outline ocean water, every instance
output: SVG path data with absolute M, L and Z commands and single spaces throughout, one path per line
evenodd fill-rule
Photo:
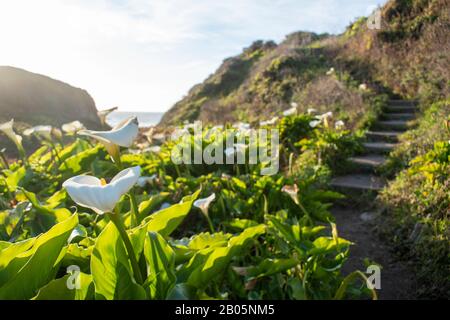
M 123 120 L 128 118 L 132 116 L 137 116 L 139 123 L 139 127 L 148 127 L 158 124 L 161 119 L 164 113 L 150 112 L 127 112 L 115 111 L 108 115 L 106 121 L 109 125 L 113 127 L 119 123 Z

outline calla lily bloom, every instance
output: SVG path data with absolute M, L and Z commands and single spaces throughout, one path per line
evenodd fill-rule
M 155 174 L 151 175 L 153 176 L 147 176 L 139 177 L 136 184 L 137 185 L 140 187 L 144 187 L 149 183 L 151 183 L 157 179 L 157 175 Z
M 335 127 L 335 128 L 339 130 L 339 129 L 343 129 L 345 127 L 345 123 L 341 120 L 337 121 L 336 120 Z
M 289 195 L 296 204 L 299 204 L 298 197 L 298 192 L 299 190 L 297 185 L 295 184 L 292 186 L 286 185 L 282 187 L 281 191 L 284 192 Z
M 76 120 L 62 125 L 62 130 L 67 133 L 74 134 L 78 132 L 79 131 L 87 129 L 85 127 L 80 121 Z
M 214 201 L 216 196 L 215 193 L 212 193 L 209 197 L 196 200 L 193 204 L 194 206 L 198 208 L 206 215 L 208 215 L 208 210 L 210 205 L 212 201 Z
M 308 108 L 307 110 L 307 114 L 309 115 L 313 115 L 317 113 L 317 110 L 313 108 Z
M 159 146 L 152 146 L 145 149 L 146 152 L 156 153 L 157 154 L 161 152 L 161 147 Z
M 325 127 L 328 128 L 329 126 L 329 119 L 333 117 L 333 113 L 331 112 L 332 111 L 325 113 L 317 117 L 319 118 L 319 119 L 323 121 Z
M 119 108 L 117 107 L 107 109 L 98 111 L 97 114 L 100 120 L 102 125 L 106 125 L 106 119 L 109 114 L 117 110 Z
M 271 125 L 275 124 L 278 120 L 280 118 L 276 117 L 273 117 L 272 119 L 265 121 L 260 122 L 260 126 Z
M 214 193 L 212 193 L 209 197 L 201 199 L 195 200 L 194 202 L 194 206 L 198 208 L 207 216 L 208 214 L 209 205 L 216 199 L 216 194 Z
M 120 158 L 119 150 L 119 146 L 126 147 L 130 147 L 138 134 L 138 122 L 137 117 L 134 116 L 121 122 L 111 130 L 107 131 L 101 131 L 83 130 L 77 133 L 83 135 L 89 136 L 101 142 L 105 147 L 107 151 L 115 162 L 119 162 Z
M 83 207 L 89 208 L 95 211 L 97 214 L 112 213 L 116 204 L 120 200 L 121 196 L 128 192 L 136 183 L 140 176 L 141 167 L 137 166 L 120 171 L 108 184 L 104 183 L 102 180 L 95 177 L 82 175 L 73 177 L 65 181 L 63 185 L 74 202 Z
M 239 122 L 234 124 L 233 123 L 232 127 L 237 129 L 240 130 L 245 131 L 250 129 L 251 127 L 252 126 L 248 123 Z
M 333 75 L 335 73 L 335 69 L 333 67 L 331 68 L 327 71 L 326 75 Z
M 28 129 L 24 130 L 23 135 L 28 136 L 34 135 L 36 136 L 44 139 L 50 141 L 52 140 L 52 133 L 53 129 L 52 126 L 48 125 L 39 125 Z
M 235 143 L 233 147 L 229 147 L 224 150 L 226 157 L 228 157 L 232 156 L 237 153 L 242 153 L 246 151 L 247 145 L 245 144 L 239 143 Z
M 368 88 L 367 84 L 363 83 L 359 85 L 359 90 L 364 91 L 366 91 Z
M 293 107 L 289 109 L 288 109 L 283 112 L 283 116 L 289 116 L 293 115 L 297 113 L 297 107 Z
M 214 201 L 216 196 L 215 193 L 212 193 L 209 197 L 196 200 L 193 204 L 196 207 L 200 209 L 206 218 L 208 222 L 211 232 L 212 233 L 214 233 L 214 228 L 211 220 L 208 213 L 209 207 L 212 201 Z
M 310 121 L 309 124 L 311 128 L 314 128 L 318 126 L 321 122 L 320 120 L 312 120 L 314 121 Z
M 21 155 L 25 155 L 25 152 L 22 145 L 22 137 L 14 132 L 13 125 L 14 127 L 14 120 L 12 119 L 8 122 L 6 122 L 2 124 L 0 124 L 0 130 L 12 140 L 18 149 Z

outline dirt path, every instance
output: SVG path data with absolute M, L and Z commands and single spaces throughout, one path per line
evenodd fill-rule
M 364 258 L 369 258 L 370 260 L 382 265 L 381 276 L 381 289 L 377 291 L 379 299 L 385 300 L 408 299 L 415 299 L 416 286 L 414 278 L 414 274 L 408 266 L 404 262 L 398 261 L 390 250 L 389 246 L 380 239 L 374 231 L 377 223 L 373 220 L 369 220 L 375 215 L 353 208 L 334 207 L 332 211 L 336 219 L 339 235 L 340 236 L 355 243 L 351 248 L 349 259 L 343 269 L 344 275 L 357 269 L 366 272 L 366 267 L 364 263 Z M 363 213 L 363 218 L 360 217 Z

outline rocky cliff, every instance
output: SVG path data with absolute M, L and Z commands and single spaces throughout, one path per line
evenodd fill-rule
M 0 121 L 4 121 L 13 118 L 19 122 L 24 122 L 30 124 L 49 124 L 59 126 L 64 123 L 75 120 L 79 120 L 89 126 L 99 127 L 99 121 L 96 107 L 94 101 L 87 91 L 73 87 L 63 82 L 49 78 L 49 77 L 33 73 L 17 68 L 6 66 L 0 66 Z

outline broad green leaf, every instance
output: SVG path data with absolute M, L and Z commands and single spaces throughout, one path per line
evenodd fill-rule
M 59 170 L 65 174 L 70 176 L 73 175 L 80 174 L 84 172 L 89 171 L 91 165 L 96 158 L 103 158 L 105 155 L 103 150 L 100 145 L 96 146 L 96 147 L 83 151 L 68 158 L 60 165 Z
M 2 284 L 0 288 L 0 299 L 29 299 L 36 295 L 37 290 L 47 283 L 54 273 L 54 269 L 62 256 L 62 251 L 72 231 L 78 223 L 78 216 L 75 214 L 68 219 L 54 226 L 47 232 L 39 236 L 33 241 L 32 239 L 28 240 L 34 242 L 32 248 L 17 255 L 6 265 L 0 269 L 0 280 Z M 6 250 L 12 247 L 10 245 Z M 24 247 L 28 246 L 27 243 Z
M 50 197 L 46 200 L 46 205 L 47 203 L 48 207 L 53 209 L 62 203 L 65 202 L 68 197 L 68 195 L 65 189 L 60 189 L 60 190 L 56 192 Z
M 8 246 L 4 245 L 4 248 L 0 252 L 0 287 L 7 281 L 7 277 L 2 277 L 4 269 L 8 266 L 8 264 L 20 254 L 30 249 L 33 245 L 36 239 L 35 238 L 31 238 L 26 240 L 14 243 L 2 242 L 9 244 Z
M 166 299 L 175 285 L 176 280 L 175 271 L 175 254 L 170 246 L 161 235 L 150 231 L 147 235 L 145 242 L 145 247 L 144 252 L 147 263 L 147 269 L 148 277 L 146 284 L 149 289 L 151 299 Z
M 160 205 L 161 205 L 164 200 L 169 196 L 169 192 L 162 192 L 162 193 L 155 195 L 152 196 L 148 199 L 141 202 L 138 207 L 139 216 L 144 217 L 148 216 L 149 213 L 153 211 Z
M 265 225 L 259 225 L 247 229 L 240 234 L 231 238 L 228 243 L 227 247 L 210 248 L 199 251 L 191 260 L 187 266 L 183 271 L 185 277 L 188 273 L 187 283 L 198 288 L 205 288 L 214 278 L 223 273 L 230 263 L 232 257 L 239 255 L 242 249 L 253 239 L 265 233 L 266 227 Z
M 22 166 L 15 171 L 7 170 L 2 171 L 7 175 L 6 180 L 7 185 L 10 192 L 15 192 L 17 188 L 18 187 L 23 185 L 21 184 L 22 180 L 24 180 L 27 174 L 27 170 L 25 166 Z
M 91 257 L 91 271 L 95 287 L 96 298 L 110 300 L 117 299 L 121 300 L 130 299 L 145 299 L 146 295 L 143 287 L 136 283 L 132 273 L 132 269 L 129 261 L 125 247 L 118 231 L 114 224 L 110 222 L 99 235 L 96 241 Z
M 274 259 L 266 258 L 261 263 L 256 266 L 249 267 L 243 268 L 237 268 L 238 273 L 246 276 L 251 279 L 255 278 L 259 278 L 283 272 L 292 268 L 296 266 L 299 262 L 295 259 L 291 258 L 292 259 Z
M 66 267 L 72 265 L 77 265 L 82 270 L 88 270 L 90 263 L 90 258 L 94 247 L 93 245 L 86 247 L 80 245 L 76 243 L 72 243 L 68 245 L 68 246 L 64 256 L 62 260 L 61 265 Z
M 332 237 L 320 237 L 316 239 L 315 239 L 313 243 L 314 247 L 310 251 L 309 249 L 309 254 L 315 255 L 318 254 L 322 254 L 337 251 L 347 250 L 346 249 L 353 243 L 349 241 L 342 238 L 339 238 L 335 239 Z
M 223 223 L 230 227 L 235 228 L 241 230 L 258 225 L 258 224 L 256 221 L 248 219 L 242 219 L 236 218 L 229 221 Z
M 66 275 L 61 278 L 53 280 L 39 290 L 38 294 L 32 300 L 89 300 L 94 298 L 94 287 L 91 275 L 80 272 L 81 273 L 76 274 L 77 278 L 72 280 L 70 275 Z
M 192 196 L 186 197 L 179 203 L 167 208 L 154 213 L 146 218 L 143 222 L 144 226 L 146 224 L 149 231 L 157 232 L 165 237 L 169 236 L 182 222 L 187 215 L 190 211 L 193 203 L 197 197 L 201 190 L 195 192 Z
M 228 244 L 228 240 L 233 236 L 230 234 L 226 234 L 221 232 L 212 234 L 207 232 L 205 233 L 201 233 L 192 237 L 188 244 L 188 248 L 195 250 L 199 250 L 207 248 L 226 246 Z

